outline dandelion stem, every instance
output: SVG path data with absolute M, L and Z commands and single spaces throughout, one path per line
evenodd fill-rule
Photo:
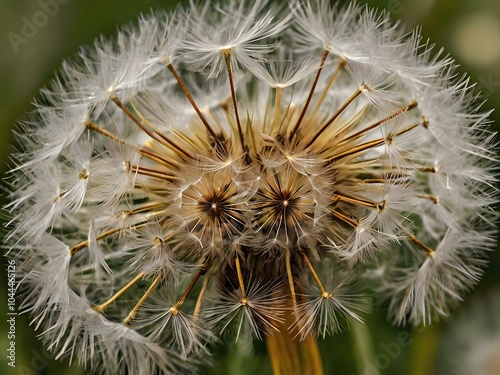
M 242 301 L 243 299 L 246 300 L 247 298 L 244 283 L 242 274 L 241 270 L 240 261 L 238 256 L 235 257 L 235 262 L 237 273 L 239 283 L 241 291 L 242 297 Z
M 128 315 L 123 321 L 123 325 L 128 325 L 135 317 L 140 307 L 153 291 L 159 283 L 162 275 L 158 275 L 138 302 L 137 303 Z
M 173 315 L 177 315 L 179 312 L 179 310 L 194 287 L 198 281 L 199 279 L 206 271 L 205 267 L 204 267 L 199 270 L 190 283 L 178 301 L 170 310 Z
M 310 261 L 305 252 L 302 252 L 302 255 L 317 285 L 320 289 L 322 296 L 326 298 L 330 296 L 330 294 L 325 290 L 321 281 Z
M 283 325 L 279 332 L 266 336 L 266 342 L 274 375 L 301 375 L 306 374 L 323 375 L 323 370 L 319 350 L 316 338 L 309 334 L 303 341 L 294 340 L 291 333 L 287 331 L 287 326 Z
M 362 92 L 362 88 L 358 88 L 355 92 L 337 111 L 334 115 L 327 120 L 327 121 L 313 137 L 305 147 L 306 149 L 312 145 L 319 137 L 340 115 L 361 93 Z
M 224 57 L 230 86 L 232 101 L 234 111 L 236 120 L 240 143 L 242 148 L 243 152 L 247 151 L 244 139 L 244 136 L 241 125 L 238 109 L 235 90 L 234 83 L 233 73 L 231 65 L 231 50 L 226 48 L 223 52 Z
M 326 50 L 324 52 L 314 80 L 312 85 L 308 96 L 304 106 L 295 125 L 290 134 L 290 140 L 294 137 L 298 129 L 302 122 L 309 105 L 311 101 L 317 84 L 325 62 L 330 51 Z
M 105 311 L 111 304 L 123 294 L 138 281 L 142 278 L 143 278 L 144 274 L 145 273 L 141 272 L 136 277 L 123 287 L 116 293 L 104 303 L 96 307 L 94 307 L 94 310 L 100 313 L 101 312 Z
M 316 337 L 310 334 L 299 340 L 296 337 L 295 329 L 290 330 L 291 325 L 295 327 L 296 317 L 290 309 L 287 309 L 285 317 L 285 321 L 278 325 L 279 330 L 270 335 L 266 335 L 266 343 L 274 375 L 302 375 L 306 374 L 315 375 L 321 375 L 324 373 Z
M 368 132 L 391 120 L 416 107 L 417 107 L 418 103 L 412 99 L 408 105 L 400 109 L 392 114 L 377 122 L 343 139 L 339 144 L 340 145 L 345 143 L 353 139 L 355 139 Z
M 331 78 L 320 97 L 313 110 L 310 118 L 314 118 L 316 114 L 324 100 L 328 92 L 332 86 L 336 79 L 341 69 L 346 65 L 346 61 L 342 58 L 340 58 L 339 62 Z
M 212 128 L 196 104 L 193 98 L 184 84 L 181 78 L 176 70 L 171 63 L 167 65 L 168 68 L 174 76 L 179 86 L 184 93 L 186 97 L 195 111 L 207 130 L 221 148 L 222 150 L 226 150 L 223 144 L 222 144 Z
M 209 283 L 209 277 L 205 277 L 203 281 L 202 287 L 198 296 L 193 315 L 196 318 L 198 318 L 201 311 L 202 302 Z

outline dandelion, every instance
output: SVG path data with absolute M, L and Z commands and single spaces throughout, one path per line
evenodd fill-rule
M 23 311 L 30 314 L 44 342 L 57 358 L 68 357 L 96 373 L 113 374 L 191 373 L 208 360 L 210 349 L 222 335 L 238 340 L 267 339 L 276 372 L 322 374 L 315 338 L 328 336 L 362 320 L 370 308 L 370 297 L 387 301 L 390 317 L 397 323 L 427 324 L 445 315 L 481 277 L 487 252 L 494 246 L 494 216 L 491 204 L 496 203 L 494 134 L 487 129 L 489 112 L 483 112 L 467 77 L 458 77 L 454 61 L 422 40 L 418 32 L 406 33 L 385 14 L 353 3 L 346 8 L 334 7 L 327 0 L 293 1 L 279 8 L 262 0 L 250 2 L 233 0 L 222 4 L 193 5 L 172 14 L 154 13 L 140 18 L 138 25 L 120 30 L 117 39 L 101 39 L 64 64 L 60 74 L 43 92 L 32 120 L 21 124 L 7 182 L 10 195 L 8 233 L 5 242 L 9 256 L 18 262 Z M 283 357 L 287 346 L 301 351 L 303 362 Z M 373 286 L 371 291 L 362 290 L 367 278 Z

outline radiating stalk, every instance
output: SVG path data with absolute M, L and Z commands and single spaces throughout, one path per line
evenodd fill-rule
M 128 290 L 138 281 L 144 277 L 144 273 L 142 272 L 141 272 L 132 280 L 126 285 L 123 287 L 105 302 L 94 308 L 94 310 L 98 312 L 102 312 L 104 311 L 115 301 L 123 294 Z
M 275 110 L 274 114 L 273 127 L 272 129 L 275 129 L 278 125 L 281 114 L 281 108 L 282 92 L 282 88 L 280 87 L 276 87 Z
M 125 319 L 121 322 L 125 325 L 128 325 L 135 317 L 139 309 L 143 304 L 145 301 L 153 291 L 158 285 L 161 279 L 161 275 L 158 275 L 141 298 L 136 304 Z
M 217 144 L 221 147 L 221 150 L 225 150 L 225 148 L 210 125 L 201 111 L 195 102 L 192 96 L 187 88 L 183 82 L 180 76 L 172 64 L 167 65 L 167 66 L 171 73 L 172 73 L 178 84 L 188 100 L 207 130 L 214 139 Z
M 234 79 L 233 72 L 231 64 L 231 49 L 224 50 L 224 55 L 227 73 L 230 86 L 231 96 L 237 127 L 240 142 L 243 152 L 245 152 L 246 148 L 243 131 L 242 129 L 237 102 L 235 86 L 234 85 Z
M 309 106 L 315 90 L 317 84 L 323 68 L 325 61 L 329 54 L 329 50 L 325 50 L 324 52 L 314 80 L 309 93 L 308 97 L 296 123 L 290 134 L 290 138 L 296 135 L 297 131 L 303 120 Z
M 354 93 L 335 113 L 335 114 L 330 117 L 326 122 L 316 133 L 313 137 L 308 143 L 305 147 L 306 149 L 312 145 L 329 126 L 341 115 L 344 111 L 362 92 L 362 90 L 364 86 L 361 86 L 363 87 L 357 89 Z

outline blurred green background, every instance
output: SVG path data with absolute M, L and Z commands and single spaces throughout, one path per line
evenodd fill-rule
M 413 375 L 455 374 L 454 366 L 468 372 L 462 363 L 474 354 L 476 359 L 493 352 L 488 372 L 475 371 L 469 375 L 500 373 L 500 302 L 500 258 L 499 251 L 492 253 L 492 261 L 481 283 L 447 322 L 433 325 L 427 329 L 394 328 L 377 310 L 369 317 L 365 327 L 324 340 L 321 345 L 326 374 L 350 375 L 403 374 Z M 178 1 L 160 0 L 126 1 L 120 0 L 96 1 L 58 0 L 58 10 L 53 7 L 45 11 L 42 4 L 54 2 L 50 0 L 0 0 L 0 161 L 0 174 L 5 173 L 5 162 L 9 148 L 11 128 L 22 115 L 31 109 L 30 102 L 37 94 L 39 88 L 48 82 L 64 58 L 72 56 L 81 44 L 91 44 L 99 34 L 114 35 L 117 26 L 135 21 L 140 13 L 146 13 L 151 9 L 175 7 Z M 423 34 L 439 47 L 443 46 L 460 63 L 462 71 L 470 74 L 473 81 L 478 82 L 477 88 L 487 100 L 486 109 L 500 108 L 500 0 L 360 0 L 360 2 L 388 10 L 395 20 L 401 19 L 409 29 L 421 25 Z M 64 374 L 86 374 L 82 369 L 68 368 L 67 362 L 56 362 L 41 346 L 24 316 L 17 318 L 16 333 L 17 368 L 13 369 L 7 366 L 7 313 L 6 276 L 3 266 L 0 281 L 0 373 L 5 375 Z M 250 346 L 240 344 L 220 347 L 215 355 L 216 365 L 206 374 L 271 374 L 263 343 Z M 372 352 L 372 364 L 360 359 L 354 336 L 360 337 Z M 35 17 L 40 26 L 24 39 L 15 39 L 23 36 L 23 24 Z M 493 114 L 494 129 L 499 129 L 500 119 L 498 111 Z

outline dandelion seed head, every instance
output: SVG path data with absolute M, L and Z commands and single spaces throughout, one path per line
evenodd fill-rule
M 487 253 L 494 246 L 492 205 L 497 201 L 495 135 L 488 130 L 489 120 L 466 77 L 457 77 L 455 61 L 423 41 L 418 30 L 407 34 L 385 14 L 354 4 L 342 9 L 325 0 L 291 1 L 286 8 L 259 1 L 196 5 L 168 14 L 157 12 L 140 18 L 138 25 L 121 29 L 115 39 L 99 39 L 93 48 L 83 48 L 75 59 L 64 62 L 61 75 L 42 93 L 44 100 L 36 105 L 36 120 L 21 125 L 11 171 L 6 180 L 11 199 L 5 208 L 11 216 L 5 245 L 19 264 L 20 289 L 24 290 L 22 309 L 30 314 L 49 350 L 102 374 L 189 373 L 207 360 L 211 348 L 222 335 L 241 340 L 288 333 L 297 340 L 334 334 L 369 312 L 370 297 L 358 286 L 365 276 L 373 280 L 372 298 L 388 301 L 389 315 L 396 323 L 426 324 L 448 314 L 481 277 Z

